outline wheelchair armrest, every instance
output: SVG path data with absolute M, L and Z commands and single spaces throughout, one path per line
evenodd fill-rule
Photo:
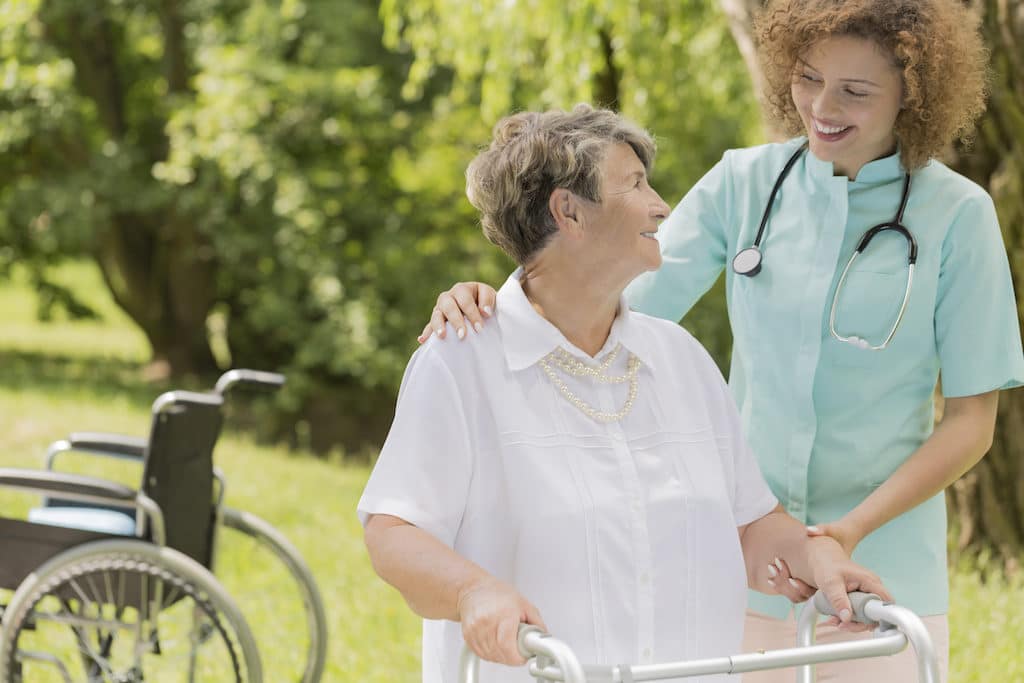
M 148 442 L 146 438 L 130 436 L 112 433 L 90 432 L 74 432 L 65 439 L 52 443 L 48 449 L 46 460 L 46 469 L 52 470 L 56 459 L 59 454 L 71 451 L 92 455 L 123 459 L 139 462 L 143 460 Z
M 146 438 L 111 433 L 89 432 L 74 432 L 67 439 L 68 443 L 73 450 L 117 457 L 118 456 L 134 459 L 141 459 L 144 455 L 145 449 L 148 443 Z
M 58 495 L 62 498 L 107 504 L 135 505 L 137 498 L 137 491 L 127 486 L 99 478 L 51 471 L 16 468 L 0 468 L 0 486 L 47 495 Z

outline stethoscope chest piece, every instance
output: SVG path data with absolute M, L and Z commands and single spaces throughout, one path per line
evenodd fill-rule
M 751 277 L 756 275 L 761 271 L 763 257 L 759 248 L 755 246 L 751 246 L 739 251 L 734 257 L 732 264 L 733 269 L 735 273 Z

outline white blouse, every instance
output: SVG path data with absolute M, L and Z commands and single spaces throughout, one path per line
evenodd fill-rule
M 391 514 L 423 529 L 516 588 L 538 608 L 552 634 L 570 644 L 585 664 L 643 664 L 732 654 L 739 651 L 747 581 L 736 528 L 766 515 L 776 504 L 739 429 L 736 407 L 718 370 L 704 349 L 678 325 L 629 311 L 623 302 L 604 349 L 593 359 L 570 343 L 533 309 L 522 290 L 517 270 L 499 291 L 496 318 L 461 342 L 432 339 L 414 354 L 405 373 L 391 430 L 357 508 L 364 525 L 370 514 Z M 566 398 L 540 366 L 540 360 L 559 347 L 592 366 L 621 344 L 622 348 L 608 370 L 609 375 L 625 375 L 630 353 L 641 360 L 637 395 L 632 410 L 619 421 L 597 423 Z M 424 620 L 422 661 L 424 683 L 454 683 L 462 641 L 459 623 Z M 569 390 L 592 407 L 607 413 L 619 412 L 627 400 L 629 383 L 609 384 L 567 374 L 551 364 Z M 481 680 L 496 683 L 529 682 L 526 669 L 483 663 Z

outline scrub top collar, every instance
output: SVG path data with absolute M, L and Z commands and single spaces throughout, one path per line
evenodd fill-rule
M 496 321 L 501 331 L 504 355 L 510 369 L 516 371 L 531 367 L 557 348 L 561 347 L 582 361 L 592 363 L 612 350 L 620 342 L 625 349 L 637 356 L 645 366 L 651 367 L 652 352 L 648 341 L 634 318 L 635 314 L 629 308 L 624 296 L 620 297 L 619 309 L 605 344 L 593 358 L 568 341 L 558 329 L 535 310 L 523 291 L 520 281 L 523 268 L 517 268 L 509 277 L 497 293 Z
M 905 171 L 902 166 L 898 149 L 895 153 L 869 162 L 861 168 L 855 180 L 849 182 L 859 185 L 873 185 L 884 184 L 903 178 Z M 820 160 L 809 150 L 804 154 L 806 171 L 812 180 L 818 183 L 827 182 L 847 182 L 846 178 L 834 176 L 834 163 Z M 802 144 L 807 140 L 805 136 L 793 141 L 798 145 Z

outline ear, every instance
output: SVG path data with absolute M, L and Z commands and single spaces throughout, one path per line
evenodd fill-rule
M 557 188 L 550 194 L 548 205 L 551 214 L 560 231 L 567 231 L 572 235 L 582 234 L 583 220 L 582 205 L 577 196 L 569 190 L 562 188 Z

